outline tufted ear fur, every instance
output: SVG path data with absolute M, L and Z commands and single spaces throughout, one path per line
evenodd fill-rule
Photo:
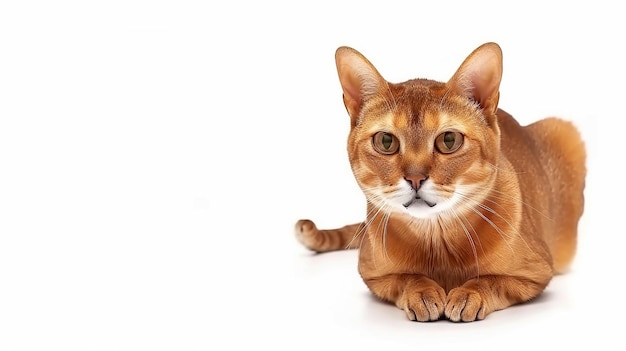
M 502 76 L 502 52 L 499 46 L 495 43 L 485 43 L 473 51 L 464 61 L 453 76 L 448 82 L 449 88 L 458 94 L 464 95 L 478 103 L 482 109 L 491 114 L 495 114 L 498 106 L 499 96 L 499 87 Z

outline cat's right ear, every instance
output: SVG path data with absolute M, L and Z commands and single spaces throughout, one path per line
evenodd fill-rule
M 491 42 L 482 45 L 473 51 L 464 61 L 450 80 L 448 84 L 454 91 L 471 99 L 480 105 L 481 108 L 492 113 L 496 113 L 499 99 L 499 88 L 502 77 L 502 51 L 498 44 Z
M 387 84 L 386 82 L 372 64 L 360 52 L 348 47 L 339 47 L 335 53 L 336 64 L 340 82 L 343 90 L 343 96 L 344 104 L 354 124 L 359 115 L 364 102 L 373 96 L 378 94 L 381 87 Z

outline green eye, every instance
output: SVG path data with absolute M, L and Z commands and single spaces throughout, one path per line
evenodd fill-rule
M 372 142 L 374 147 L 376 151 L 382 154 L 389 155 L 396 153 L 399 149 L 399 140 L 392 134 L 385 132 L 377 132 L 373 137 Z
M 390 150 L 392 145 L 393 139 L 393 137 L 389 134 L 383 134 L 381 138 L 381 143 L 385 150 Z
M 435 143 L 435 148 L 442 153 L 447 154 L 452 153 L 458 150 L 462 146 L 464 138 L 460 132 L 454 131 L 448 131 L 441 134 L 436 138 Z

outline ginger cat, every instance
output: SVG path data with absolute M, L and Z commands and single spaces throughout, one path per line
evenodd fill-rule
M 586 172 L 584 143 L 572 123 L 556 118 L 547 118 L 526 126 L 520 126 L 513 117 L 498 108 L 500 82 L 502 75 L 502 51 L 496 43 L 485 43 L 470 54 L 447 83 L 424 79 L 416 79 L 398 84 L 388 83 L 367 59 L 353 48 L 341 47 L 336 51 L 336 63 L 345 106 L 350 117 L 351 127 L 348 139 L 349 160 L 355 177 L 367 200 L 366 221 L 331 230 L 319 230 L 310 220 L 299 220 L 295 226 L 296 236 L 304 246 L 318 253 L 347 248 L 359 248 L 359 274 L 374 295 L 403 309 L 410 320 L 433 321 L 444 317 L 452 321 L 482 320 L 491 312 L 533 299 L 541 293 L 554 275 L 567 269 L 575 254 L 578 222 L 583 210 L 583 192 Z

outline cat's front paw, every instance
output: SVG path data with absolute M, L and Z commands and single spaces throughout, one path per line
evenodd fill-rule
M 467 322 L 484 319 L 489 312 L 484 299 L 478 291 L 476 290 L 464 287 L 458 287 L 450 291 L 447 297 L 445 312 L 445 316 L 450 320 L 456 322 L 462 321 Z
M 295 235 L 299 242 L 310 250 L 315 251 L 319 251 L 319 231 L 314 223 L 310 220 L 306 219 L 302 219 L 297 222 L 294 229 Z
M 444 289 L 438 286 L 429 286 L 425 287 L 406 289 L 396 303 L 399 308 L 403 309 L 410 320 L 424 322 L 438 320 L 444 312 L 446 297 Z

